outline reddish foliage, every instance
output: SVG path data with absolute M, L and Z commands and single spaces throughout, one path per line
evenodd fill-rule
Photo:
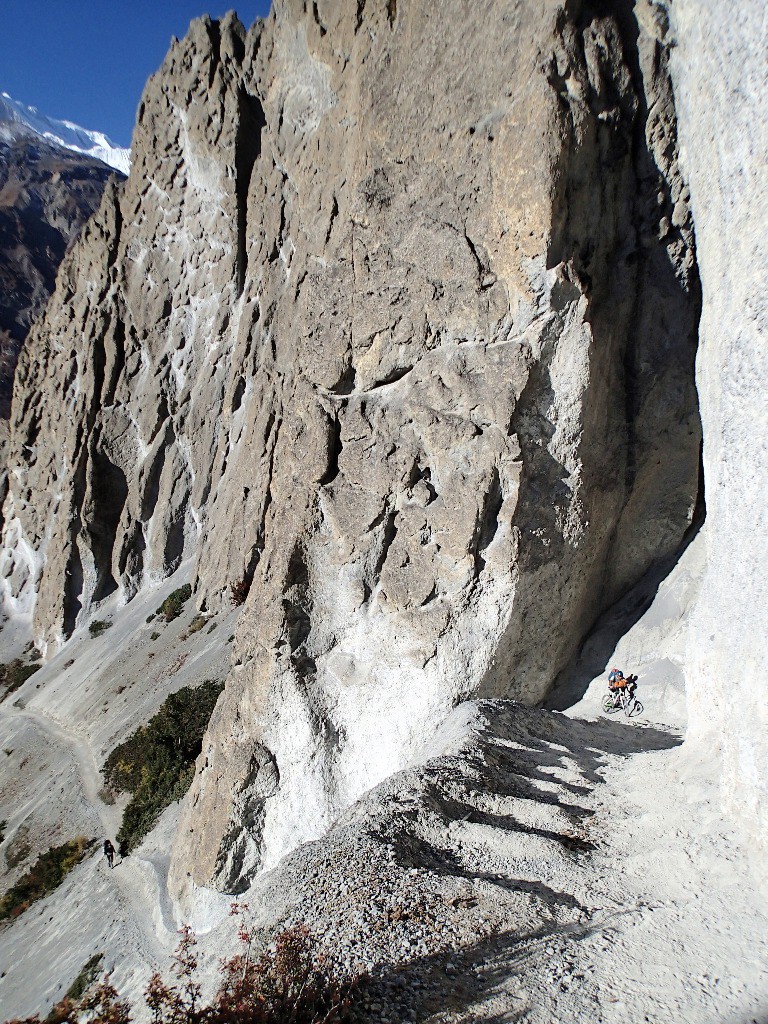
M 222 963 L 222 975 L 218 991 L 210 1003 L 204 1005 L 198 975 L 198 960 L 194 933 L 188 926 L 182 927 L 180 941 L 174 956 L 169 983 L 155 972 L 144 994 L 153 1024 L 343 1024 L 348 1020 L 359 985 L 343 983 L 334 977 L 327 960 L 318 954 L 314 937 L 304 925 L 296 925 L 280 933 L 272 946 L 255 959 L 251 958 L 253 935 L 240 915 L 249 908 L 233 904 L 232 915 L 238 917 L 238 933 L 243 951 Z M 77 1024 L 83 1016 L 91 1024 L 131 1024 L 130 1009 L 105 977 L 96 989 L 79 1003 L 67 1000 L 55 1005 L 44 1024 Z M 38 1015 L 6 1024 L 42 1024 Z
M 230 583 L 230 599 L 235 606 L 239 606 L 244 603 L 248 595 L 250 588 L 250 583 L 244 575 L 242 578 L 234 582 Z
M 131 1024 L 130 1009 L 128 1003 L 119 1000 L 117 992 L 105 977 L 92 994 L 78 1003 L 65 999 L 54 1006 L 46 1017 L 43 1024 L 77 1024 L 84 1015 L 91 1024 Z M 10 1021 L 6 1024 L 42 1024 L 39 1015 L 19 1020 Z

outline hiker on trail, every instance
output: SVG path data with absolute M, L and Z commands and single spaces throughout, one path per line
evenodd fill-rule
M 112 869 L 114 865 L 114 860 L 115 850 L 113 845 L 109 839 L 105 839 L 103 846 L 103 850 L 107 860 L 110 869 Z

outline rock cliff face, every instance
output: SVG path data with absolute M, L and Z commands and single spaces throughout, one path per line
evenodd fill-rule
M 768 721 L 763 682 L 768 655 L 768 574 L 764 552 L 768 515 L 763 499 L 768 458 L 768 416 L 764 394 L 768 377 L 768 301 L 763 278 L 768 252 L 764 231 L 768 218 L 768 192 L 765 185 L 765 154 L 768 141 L 763 99 L 768 89 L 768 31 L 763 4 L 747 0 L 735 6 L 724 23 L 716 4 L 674 0 L 672 30 L 678 42 L 673 70 L 680 116 L 683 165 L 690 177 L 704 295 L 697 377 L 704 431 L 703 451 L 707 501 L 706 540 L 707 566 L 690 627 L 687 663 L 687 686 L 691 738 L 711 755 L 719 746 L 723 759 L 723 798 L 728 811 L 740 817 L 763 849 L 768 835 Z
M 654 4 L 620 5 L 486 2 L 468 22 L 464 1 L 361 0 L 355 5 L 285 0 L 247 34 L 236 20 L 195 22 L 146 89 L 133 142 L 133 168 L 125 189 L 112 187 L 59 277 L 55 298 L 19 366 L 11 443 L 14 472 L 4 511 L 2 578 L 7 607 L 32 614 L 40 643 L 57 645 L 110 593 L 124 600 L 192 557 L 198 601 L 215 608 L 236 581 L 249 591 L 238 630 L 236 663 L 212 722 L 177 840 L 172 877 L 236 891 L 303 839 L 317 835 L 360 793 L 408 761 L 456 703 L 470 694 L 540 699 L 601 610 L 682 540 L 697 500 L 700 433 L 692 372 L 700 299 L 687 188 L 681 176 L 663 23 Z
M 41 313 L 53 289 L 58 266 L 88 218 L 98 206 L 107 180 L 113 171 L 98 161 L 47 144 L 30 133 L 4 122 L 0 106 L 0 417 L 8 419 L 14 374 L 19 352 L 33 322 Z

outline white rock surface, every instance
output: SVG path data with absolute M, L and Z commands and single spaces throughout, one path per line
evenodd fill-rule
M 672 65 L 682 147 L 680 160 L 689 179 L 704 300 L 696 372 L 704 434 L 707 566 L 690 627 L 686 666 L 691 738 L 704 750 L 722 752 L 722 795 L 726 808 L 741 821 L 762 850 L 760 861 L 768 867 L 768 714 L 764 682 L 768 653 L 768 401 L 768 294 L 765 287 L 765 268 L 768 263 L 768 123 L 764 98 L 768 93 L 768 20 L 761 0 L 744 0 L 728 7 L 728 17 L 714 0 L 673 0 L 671 27 L 677 41 Z
M 700 583 L 705 551 L 700 534 L 668 577 L 640 587 L 601 620 L 569 682 L 583 690 L 592 678 L 585 665 L 600 663 L 584 697 L 565 715 L 502 701 L 466 702 L 454 711 L 409 769 L 396 774 L 352 806 L 320 841 L 304 845 L 257 879 L 242 900 L 250 905 L 260 943 L 288 922 L 306 921 L 341 972 L 371 971 L 366 1013 L 373 1020 L 484 1021 L 515 1017 L 523 1024 L 569 1024 L 578 1019 L 627 1024 L 649 1017 L 656 1024 L 759 1020 L 768 996 L 768 977 L 762 957 L 768 902 L 754 875 L 755 862 L 735 840 L 731 822 L 719 809 L 717 763 L 681 739 L 686 725 L 683 675 L 688 613 Z M 0 1002 L 6 1015 L 46 1011 L 93 953 L 102 952 L 119 992 L 139 1004 L 151 968 L 167 971 L 179 920 L 190 920 L 198 932 L 206 991 L 214 984 L 218 962 L 235 946 L 228 896 L 190 887 L 188 905 L 174 909 L 167 888 L 168 850 L 178 819 L 173 807 L 137 852 L 110 873 L 99 853 L 78 867 L 63 886 L 0 933 Z M 99 802 L 91 753 L 108 748 L 113 728 L 130 729 L 137 719 L 120 720 L 126 714 L 147 715 L 165 693 L 141 674 L 148 652 L 146 614 L 175 582 L 149 599 L 140 598 L 116 614 L 116 625 L 99 640 L 70 640 L 78 659 L 63 673 L 64 651 L 19 691 L 24 708 L 0 705 L 0 743 L 29 765 L 3 774 L 0 813 L 16 812 L 11 832 L 26 818 L 44 827 L 33 839 L 37 845 L 98 823 L 113 832 L 116 810 Z M 608 663 L 637 671 L 646 713 L 637 719 L 605 718 L 600 712 Z M 209 672 L 203 660 L 222 652 L 216 634 L 195 633 L 185 672 Z M 185 618 L 152 646 L 161 665 L 174 665 Z M 133 681 L 134 702 L 117 693 L 121 681 Z M 68 718 L 65 693 L 73 694 L 74 715 Z

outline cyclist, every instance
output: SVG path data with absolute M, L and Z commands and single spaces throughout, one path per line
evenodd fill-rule
M 626 685 L 626 681 L 622 670 L 615 667 L 611 669 L 608 678 L 608 684 L 609 690 L 614 692 L 625 687 Z
M 625 677 L 622 670 L 613 667 L 609 673 L 608 682 L 609 691 L 614 698 L 614 705 L 619 707 L 621 692 L 626 690 L 629 699 L 631 700 L 634 695 L 636 687 L 637 677 L 633 675 Z

